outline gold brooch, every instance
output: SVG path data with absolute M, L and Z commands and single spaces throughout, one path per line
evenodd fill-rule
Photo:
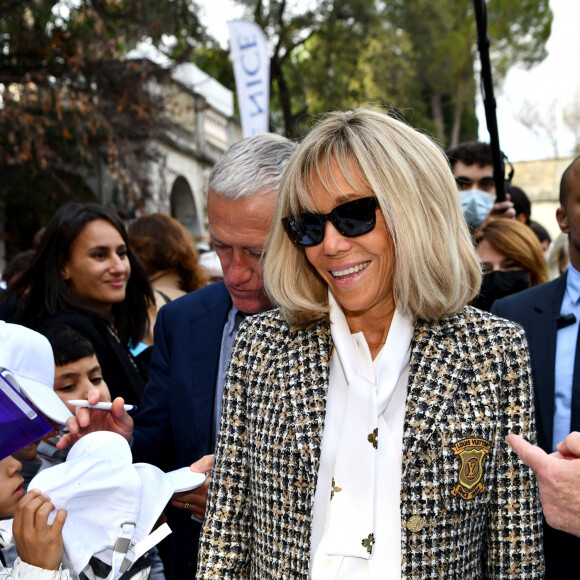
M 372 433 L 367 436 L 367 440 L 373 445 L 374 449 L 377 449 L 378 445 L 378 428 L 375 428 Z
M 373 546 L 375 542 L 374 535 L 372 532 L 368 537 L 362 540 L 362 546 L 366 548 L 367 551 L 370 555 L 372 552 Z
M 335 485 L 335 480 L 333 476 L 332 481 L 331 500 L 333 499 L 335 492 L 337 493 L 343 490 L 342 489 L 342 488 Z

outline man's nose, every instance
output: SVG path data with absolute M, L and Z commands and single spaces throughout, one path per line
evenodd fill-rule
M 251 259 L 243 249 L 234 248 L 233 255 L 228 270 L 228 276 L 231 283 L 235 285 L 247 282 L 252 277 L 253 269 Z

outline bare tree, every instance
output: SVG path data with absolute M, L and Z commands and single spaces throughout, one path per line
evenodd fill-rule
M 577 88 L 573 97 L 569 102 L 569 104 L 564 108 L 563 117 L 564 124 L 567 130 L 570 131 L 574 138 L 574 154 L 576 155 L 580 154 L 580 88 Z
M 562 120 L 561 109 L 557 101 L 552 101 L 546 108 L 537 102 L 529 100 L 524 100 L 520 108 L 515 114 L 515 118 L 536 137 L 540 140 L 545 140 L 550 143 L 555 158 L 559 158 L 559 143 L 560 131 L 557 129 L 562 126 L 561 119 Z

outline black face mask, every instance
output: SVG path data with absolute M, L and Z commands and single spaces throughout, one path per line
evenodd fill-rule
M 479 295 L 475 299 L 472 305 L 482 310 L 489 311 L 494 301 L 498 299 L 518 292 L 525 289 L 529 288 L 529 279 L 526 270 L 500 271 L 495 270 L 490 273 L 483 275 L 482 283 Z

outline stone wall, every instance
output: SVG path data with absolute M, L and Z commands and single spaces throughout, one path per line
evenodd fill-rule
M 564 171 L 572 161 L 573 157 L 568 158 L 552 159 L 534 161 L 514 162 L 514 175 L 512 183 L 526 192 L 532 204 L 532 219 L 538 222 L 548 230 L 554 240 L 560 232 L 555 216 L 558 203 L 560 179 Z

